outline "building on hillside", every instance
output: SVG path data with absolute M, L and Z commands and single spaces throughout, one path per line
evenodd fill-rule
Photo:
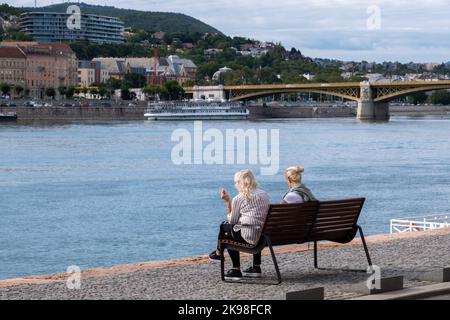
M 105 83 L 110 79 L 108 70 L 102 68 L 101 62 L 95 61 L 79 61 L 78 66 L 78 86 L 83 87 L 89 87 L 95 84 L 100 84 Z
M 175 77 L 177 81 L 181 84 L 189 80 L 195 80 L 197 72 L 197 67 L 191 60 L 187 59 L 183 59 L 175 55 L 170 55 L 167 59 L 171 71 Z
M 22 32 L 32 36 L 35 41 L 44 42 L 61 42 L 88 41 L 100 44 L 119 43 L 124 43 L 124 24 L 119 18 L 88 14 L 81 14 L 80 28 L 68 28 L 69 13 L 41 12 L 27 12 L 20 15 L 20 29 Z
M 75 54 L 68 44 L 30 42 L 13 42 L 1 42 L 0 46 L 20 48 L 24 53 L 26 57 L 25 76 L 25 88 L 29 90 L 30 96 L 37 98 L 44 98 L 46 88 L 52 88 L 56 89 L 61 86 L 69 87 L 77 85 L 77 60 Z
M 131 73 L 145 75 L 148 83 L 152 83 L 155 72 L 155 65 L 154 58 L 135 58 L 94 58 L 93 61 L 101 63 L 101 69 L 106 70 L 111 78 L 123 79 L 125 75 Z M 158 58 L 156 65 L 157 71 L 157 78 L 159 83 L 169 80 L 173 80 L 177 81 L 181 84 L 189 80 L 195 80 L 197 71 L 197 67 L 191 60 L 179 58 L 178 56 L 173 55 L 166 58 L 162 57 Z
M 182 45 L 183 49 L 188 50 L 194 49 L 195 47 L 193 43 L 183 43 Z
M 0 46 L 0 83 L 5 83 L 14 86 L 18 85 L 25 89 L 26 85 L 26 55 L 24 51 L 18 47 L 8 47 Z
M 25 88 L 29 90 L 31 96 L 37 98 L 44 98 L 46 88 L 57 88 L 61 86 L 77 86 L 77 61 L 76 56 L 68 44 L 29 42 L 1 42 L 0 46 L 18 47 L 25 53 L 26 57 Z
M 225 74 L 232 71 L 232 69 L 225 66 L 226 67 L 221 68 L 216 72 L 213 74 L 212 79 L 212 80 L 217 82 L 221 84 L 224 84 L 224 80 Z
M 223 52 L 223 49 L 215 48 L 212 48 L 204 50 L 204 55 L 209 58 L 214 57 L 218 55 Z
M 91 61 L 94 62 L 100 63 L 101 67 L 101 69 L 106 70 L 104 71 L 108 73 L 109 78 L 117 79 L 121 79 L 125 73 L 125 58 L 99 57 L 101 58 L 95 58 Z
M 165 32 L 159 31 L 160 32 L 156 32 L 152 34 L 152 38 L 159 40 L 163 40 L 166 34 Z
M 308 81 L 310 81 L 314 80 L 315 76 L 314 74 L 309 73 L 305 73 L 301 75 Z
M 126 58 L 124 61 L 124 68 L 125 74 L 130 73 L 139 74 L 145 76 L 146 76 L 147 72 L 147 70 L 151 67 L 153 58 Z

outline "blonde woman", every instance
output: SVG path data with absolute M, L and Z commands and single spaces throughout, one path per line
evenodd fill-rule
M 251 170 L 244 170 L 236 173 L 234 177 L 235 186 L 239 193 L 231 202 L 226 190 L 221 190 L 221 197 L 225 202 L 228 214 L 227 221 L 220 226 L 219 241 L 223 239 L 229 239 L 234 241 L 256 245 L 259 241 L 261 234 L 268 212 L 270 204 L 268 194 L 264 191 L 258 188 L 257 182 Z M 243 277 L 240 264 L 240 255 L 238 251 L 228 249 L 229 254 L 233 264 L 233 268 L 227 272 L 225 278 L 229 280 L 239 280 Z M 244 276 L 253 277 L 261 277 L 261 255 L 254 255 L 253 267 L 249 268 L 244 271 Z M 218 246 L 217 250 L 212 252 L 209 256 L 210 260 L 219 262 L 221 253 Z
M 285 179 L 288 186 L 289 190 L 283 197 L 282 203 L 286 204 L 291 203 L 302 203 L 312 201 L 316 201 L 316 199 L 312 193 L 302 182 L 302 175 L 304 171 L 304 168 L 300 166 L 291 167 L 285 170 Z
M 286 169 L 284 176 L 289 189 L 289 190 L 283 197 L 281 204 L 298 203 L 302 203 L 312 201 L 316 201 L 316 199 L 312 193 L 302 182 L 302 175 L 304 171 L 304 168 L 300 166 L 296 166 Z M 261 277 L 261 270 L 260 265 L 255 265 L 251 268 L 245 270 L 246 276 L 257 277 Z M 261 253 L 254 255 L 253 259 L 257 262 L 261 262 Z

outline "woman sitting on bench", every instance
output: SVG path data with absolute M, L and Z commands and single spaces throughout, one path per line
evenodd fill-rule
M 312 193 L 302 182 L 302 173 L 304 172 L 304 168 L 300 166 L 290 167 L 290 168 L 286 169 L 285 174 L 285 179 L 288 186 L 290 190 L 283 196 L 282 204 L 299 203 L 303 203 L 311 201 L 317 201 L 317 200 Z
M 300 166 L 291 167 L 285 170 L 285 179 L 288 186 L 290 190 L 283 196 L 281 203 L 284 204 L 303 203 L 311 201 L 317 201 L 312 193 L 302 182 L 302 173 L 304 172 L 304 168 Z M 246 277 L 260 278 L 262 275 L 260 264 L 261 260 L 261 253 L 254 255 L 254 263 L 253 267 L 247 269 L 243 272 Z
M 231 202 L 228 194 L 226 190 L 221 190 L 221 198 L 225 201 L 228 214 L 228 220 L 220 226 L 219 240 L 229 239 L 237 242 L 255 245 L 259 242 L 263 226 L 267 216 L 270 204 L 269 198 L 266 192 L 259 189 L 255 178 L 251 170 L 244 170 L 236 173 L 234 179 L 236 188 L 239 193 Z M 240 280 L 242 276 L 240 265 L 240 252 L 228 249 L 229 254 L 232 260 L 233 268 L 227 272 L 224 279 L 233 280 Z M 215 261 L 220 260 L 222 252 L 220 252 L 218 242 L 218 248 L 209 255 L 210 260 Z M 253 265 L 259 267 L 261 263 L 261 255 L 254 255 Z M 253 276 L 246 271 L 250 271 L 254 268 L 250 268 L 244 271 L 244 275 Z

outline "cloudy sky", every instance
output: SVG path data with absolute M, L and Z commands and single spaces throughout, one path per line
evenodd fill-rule
M 87 3 L 112 5 L 117 7 L 153 11 L 179 12 L 193 16 L 215 27 L 229 36 L 244 36 L 261 40 L 281 42 L 286 47 L 296 47 L 305 54 L 314 57 L 333 58 L 346 60 L 439 62 L 450 61 L 450 1 L 446 0 L 234 0 L 110 0 L 106 1 L 82 0 Z M 34 6 L 34 0 L 0 0 L 16 6 Z M 61 2 L 61 1 L 38 0 L 38 6 Z

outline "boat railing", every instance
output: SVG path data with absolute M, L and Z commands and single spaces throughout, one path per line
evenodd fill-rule
M 167 107 L 171 108 L 184 107 L 190 107 L 194 108 L 203 107 L 218 107 L 227 108 L 234 107 L 234 108 L 238 107 L 242 107 L 242 103 L 240 102 L 215 102 L 201 101 L 199 102 L 153 102 L 149 103 L 149 107 Z
M 450 214 L 438 214 L 436 215 L 432 215 L 417 217 L 397 219 L 390 219 L 390 233 L 403 233 L 424 231 L 450 227 Z

